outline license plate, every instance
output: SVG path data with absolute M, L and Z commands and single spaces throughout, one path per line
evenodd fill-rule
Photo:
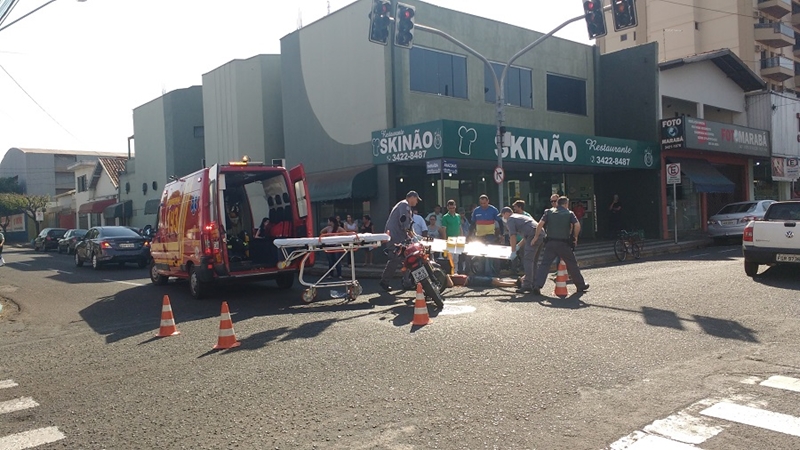
M 416 269 L 411 272 L 413 278 L 415 282 L 419 282 L 427 278 L 428 278 L 428 273 L 424 266 L 423 266 Z
M 720 222 L 722 226 L 723 225 L 734 225 L 738 223 L 738 221 L 736 220 L 724 220 Z
M 777 254 L 776 257 L 776 262 L 781 262 L 800 263 L 800 255 Z
M 123 243 L 118 245 L 120 246 L 118 247 L 123 248 L 134 248 L 135 246 L 134 244 L 130 243 Z

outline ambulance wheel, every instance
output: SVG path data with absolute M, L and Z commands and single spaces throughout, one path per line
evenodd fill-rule
M 277 286 L 281 289 L 288 289 L 293 286 L 294 278 L 294 273 L 281 273 L 276 277 Z
M 309 303 L 313 302 L 316 297 L 316 289 L 314 288 L 309 288 L 305 290 L 304 290 L 302 295 L 302 299 L 304 303 Z
M 353 300 L 354 300 L 359 296 L 362 294 L 363 290 L 362 286 L 357 282 L 354 282 L 354 284 L 350 286 L 348 286 L 348 299 Z
M 155 285 L 166 285 L 168 281 L 168 276 L 160 275 L 158 272 L 154 261 L 151 260 L 150 267 L 150 274 L 151 282 Z
M 201 299 L 205 295 L 206 287 L 205 283 L 200 281 L 198 275 L 194 266 L 191 266 L 189 273 L 189 287 L 191 295 L 196 299 Z

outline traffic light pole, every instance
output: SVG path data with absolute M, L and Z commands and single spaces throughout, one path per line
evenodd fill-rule
M 546 34 L 542 36 L 518 52 L 507 62 L 499 79 L 498 78 L 491 64 L 486 57 L 476 51 L 443 31 L 430 27 L 424 25 L 416 24 L 415 29 L 428 32 L 442 37 L 446 39 L 482 60 L 489 69 L 494 79 L 495 90 L 497 95 L 496 109 L 497 111 L 497 135 L 496 139 L 497 147 L 496 151 L 498 159 L 497 164 L 498 168 L 502 169 L 503 165 L 503 159 L 502 155 L 503 147 L 503 135 L 506 133 L 500 132 L 504 129 L 505 115 L 504 82 L 509 68 L 514 61 L 569 24 L 581 20 L 585 19 L 586 15 L 580 15 L 564 22 Z M 498 192 L 497 207 L 501 209 L 504 205 L 504 195 L 503 182 L 498 183 Z

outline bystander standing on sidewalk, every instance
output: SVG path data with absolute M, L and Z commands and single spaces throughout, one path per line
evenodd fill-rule
M 430 218 L 434 216 L 436 217 L 437 225 L 442 226 L 441 220 L 443 216 L 442 209 L 441 211 L 441 206 L 437 204 L 434 208 L 434 211 L 428 214 L 425 218 L 426 222 L 430 224 Z
M 445 239 L 452 237 L 457 237 L 462 235 L 462 218 L 456 211 L 456 204 L 455 200 L 448 200 L 447 204 L 447 213 L 442 216 L 442 223 L 445 233 Z M 450 253 L 452 258 L 453 270 L 455 273 L 459 272 L 459 254 L 454 253 Z
M 414 208 L 412 217 L 413 223 L 412 230 L 413 228 L 414 233 L 421 237 L 427 237 L 428 233 L 428 229 L 427 224 L 416 208 Z

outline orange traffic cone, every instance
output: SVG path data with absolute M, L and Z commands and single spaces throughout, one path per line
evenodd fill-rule
M 558 269 L 555 284 L 554 294 L 555 296 L 563 298 L 568 296 L 567 284 L 568 278 L 567 270 L 565 262 L 564 263 L 563 259 L 559 262 Z
M 429 317 L 424 291 L 421 284 L 417 283 L 416 297 L 414 309 L 414 314 L 412 322 L 412 326 L 423 326 L 434 322 Z
M 161 319 L 159 332 L 155 337 L 163 337 L 172 336 L 180 334 L 176 327 L 168 295 L 164 295 L 163 297 Z
M 222 302 L 220 324 L 219 331 L 218 342 L 212 349 L 228 349 L 236 347 L 240 345 L 236 338 L 227 302 Z

